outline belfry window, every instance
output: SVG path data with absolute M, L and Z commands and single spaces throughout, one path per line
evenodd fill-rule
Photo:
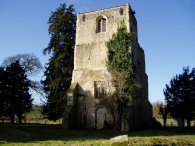
M 102 18 L 102 31 L 105 32 L 106 32 L 106 19 L 104 18 Z
M 97 22 L 97 33 L 102 32 L 106 32 L 107 27 L 106 29 L 107 25 L 107 23 L 105 18 L 102 17 L 98 19 Z
M 101 32 L 101 20 L 102 19 L 98 20 L 98 23 L 97 26 L 98 24 L 97 28 L 97 32 Z

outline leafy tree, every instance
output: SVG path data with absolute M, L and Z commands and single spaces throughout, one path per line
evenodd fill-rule
M 5 59 L 4 60 L 2 64 L 2 65 L 6 67 L 7 66 L 8 66 L 13 63 L 17 61 L 19 61 L 20 66 L 23 67 L 23 68 L 25 71 L 28 77 L 29 76 L 36 76 L 42 68 L 42 66 L 38 58 L 33 54 L 17 54 L 17 55 L 9 57 L 8 57 Z
M 113 94 L 110 98 L 112 99 L 112 102 L 108 101 L 110 100 L 109 98 L 107 103 L 112 103 L 112 108 L 115 113 L 113 111 L 113 119 L 115 123 L 115 127 L 118 129 L 121 129 L 121 122 L 122 118 L 123 110 L 128 104 L 132 103 L 132 96 L 134 84 L 135 71 L 133 62 L 131 56 L 130 51 L 131 37 L 130 33 L 128 33 L 126 28 L 123 24 L 118 28 L 117 33 L 115 33 L 112 37 L 112 39 L 107 42 L 106 45 L 108 49 L 108 54 L 107 52 L 108 59 L 107 64 L 108 70 L 111 74 L 112 76 L 112 83 L 115 88 L 115 90 Z
M 172 117 L 178 119 L 178 125 L 180 125 L 179 119 L 181 119 L 183 121 L 185 119 L 187 120 L 187 126 L 190 127 L 190 122 L 193 116 L 193 112 L 195 112 L 195 68 L 193 68 L 190 72 L 189 67 L 185 67 L 187 68 L 183 68 L 183 73 L 179 74 L 172 78 L 169 85 L 166 84 L 166 88 L 164 90 L 165 100 L 167 104 L 168 110 L 169 110 Z M 182 123 L 183 124 L 185 122 L 182 122 Z
M 48 30 L 51 37 L 47 49 L 46 47 L 43 51 L 44 54 L 50 54 L 51 56 L 49 60 L 49 63 L 47 64 L 45 72 L 44 71 L 45 78 L 42 82 L 44 86 L 44 92 L 45 90 L 47 100 L 44 107 L 45 107 L 43 111 L 48 117 L 48 118 L 52 120 L 56 120 L 61 117 L 66 105 L 66 94 L 71 82 L 71 81 L 73 66 L 75 40 L 76 26 L 76 15 L 74 14 L 74 10 L 73 5 L 67 6 L 65 5 L 67 4 L 63 4 L 58 8 L 57 7 L 56 11 L 52 12 L 48 22 L 49 26 Z
M 159 113 L 162 115 L 164 127 L 166 127 L 167 117 L 169 112 L 167 106 L 162 104 L 160 104 L 159 107 Z
M 163 120 L 164 127 L 166 127 L 166 124 L 167 118 L 171 118 L 171 117 L 166 104 L 163 102 L 156 101 L 158 102 L 154 102 L 152 105 L 153 109 L 153 117 L 158 118 L 162 118 Z
M 32 106 L 32 101 L 31 96 L 29 93 L 29 89 L 30 83 L 27 77 L 25 70 L 20 66 L 19 61 L 15 61 L 17 62 L 12 63 L 3 70 L 4 69 L 1 69 L 1 73 L 0 96 L 1 101 L 3 101 L 3 109 L 4 107 L 3 115 L 8 116 L 10 117 L 11 121 L 11 123 L 14 123 L 15 115 L 18 117 L 20 124 L 22 121 L 22 117 L 24 113 L 29 112 Z
M 37 75 L 42 69 L 43 68 L 38 58 L 33 54 L 17 54 L 17 55 L 9 57 L 8 57 L 3 61 L 2 66 L 7 67 L 5 66 L 10 66 L 11 64 L 16 62 L 17 61 L 18 61 L 20 65 L 24 70 L 26 75 L 30 82 L 30 89 L 33 90 L 38 93 L 43 94 L 42 92 L 42 88 L 40 82 L 41 81 L 38 81 L 34 80 Z

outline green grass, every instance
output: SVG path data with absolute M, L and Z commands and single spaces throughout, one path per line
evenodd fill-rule
M 109 131 L 99 130 L 101 131 L 89 130 L 65 130 L 59 125 L 54 125 L 26 124 L 20 125 L 0 124 L 0 145 L 10 146 L 14 145 L 15 146 L 21 146 L 25 145 L 34 146 L 54 145 L 55 146 L 59 145 L 92 146 L 105 146 L 109 145 L 109 139 L 112 137 L 123 134 L 128 134 L 129 140 L 130 145 L 195 145 L 195 129 L 180 131 L 176 129 L 171 128 L 156 130 L 147 130 L 133 131 L 128 133 L 124 133 Z
M 21 121 L 24 123 L 31 124 L 60 124 L 62 123 L 62 119 L 57 120 L 55 121 L 49 120 L 43 117 L 45 116 L 41 113 L 41 109 L 37 107 L 33 107 L 31 111 L 28 113 L 26 113 L 25 118 L 26 119 Z M 4 120 L 4 123 L 10 123 L 9 117 L 3 117 L 7 119 L 8 120 Z M 17 123 L 17 116 L 15 120 Z M 2 119 L 1 121 L 0 119 L 0 123 L 2 123 Z M 1 116 L 0 118 L 1 119 Z
M 42 112 L 41 114 L 41 109 L 37 108 L 33 108 L 30 112 L 26 114 L 26 118 L 32 118 L 39 117 L 43 117 Z
M 60 124 L 62 120 L 63 119 L 60 119 L 56 121 L 52 121 L 45 118 L 44 119 L 44 115 L 41 113 L 41 109 L 37 107 L 33 107 L 33 108 L 30 112 L 26 114 L 26 123 L 32 123 L 47 124 Z
M 167 120 L 167 126 L 177 126 L 177 121 L 175 119 L 171 118 L 170 118 L 168 119 Z M 161 118 L 156 118 L 157 122 L 158 120 L 163 126 L 163 119 Z M 195 126 L 195 120 L 192 120 L 191 122 L 191 126 Z M 187 121 L 185 121 L 185 126 L 187 126 Z
M 167 119 L 167 123 L 172 123 L 170 122 L 176 123 L 177 121 L 175 119 L 169 118 Z M 156 120 L 158 120 L 162 125 L 163 123 L 163 119 L 161 118 L 156 118 Z

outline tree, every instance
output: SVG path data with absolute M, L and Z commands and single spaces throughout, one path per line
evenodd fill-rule
M 163 102 L 162 102 L 156 101 L 158 102 L 154 102 L 152 105 L 153 109 L 153 117 L 158 118 L 156 119 L 162 118 L 163 120 L 164 127 L 166 127 L 167 118 L 171 118 L 171 117 L 168 110 L 167 105 Z
M 153 117 L 157 118 L 161 118 L 161 116 L 159 110 L 160 105 L 162 104 L 164 104 L 158 101 L 153 103 L 152 102 L 153 113 Z
M 169 110 L 172 117 L 178 119 L 178 125 L 179 125 L 183 126 L 184 120 L 185 118 L 187 121 L 187 126 L 190 127 L 190 122 L 193 116 L 193 112 L 195 112 L 195 68 L 193 68 L 190 72 L 189 67 L 185 67 L 187 68 L 183 68 L 183 73 L 179 74 L 172 78 L 169 85 L 166 84 L 166 88 L 164 90 L 165 100 L 167 104 L 168 110 Z
M 17 54 L 17 55 L 9 57 L 8 57 L 3 61 L 2 66 L 6 67 L 11 65 L 11 64 L 16 62 L 17 61 L 19 62 L 20 66 L 24 69 L 25 73 L 26 74 L 28 79 L 29 79 L 30 85 L 30 89 L 33 90 L 38 93 L 42 94 L 42 88 L 40 82 L 40 81 L 33 80 L 35 79 L 33 78 L 37 76 L 37 75 L 42 69 L 43 68 L 38 58 L 33 54 Z
M 108 49 L 108 54 L 107 52 L 108 59 L 107 63 L 108 71 L 111 73 L 112 77 L 112 83 L 115 88 L 115 90 L 112 96 L 111 95 L 112 102 L 109 102 L 110 98 L 107 103 L 112 103 L 113 106 L 111 106 L 113 110 L 118 113 L 111 114 L 113 115 L 113 119 L 115 122 L 115 127 L 120 130 L 121 129 L 121 125 L 123 110 L 127 105 L 133 102 L 132 93 L 135 83 L 134 76 L 135 78 L 135 70 L 133 62 L 130 53 L 131 37 L 130 33 L 128 33 L 126 28 L 123 23 L 117 30 L 117 33 L 112 36 L 112 39 L 107 42 L 106 45 Z M 116 109 L 117 106 L 117 111 Z
M 159 107 L 159 113 L 162 115 L 164 127 L 166 127 L 167 117 L 167 116 L 169 112 L 167 106 L 163 104 L 160 104 Z
M 5 72 L 4 67 L 0 67 L 0 117 L 4 115 L 5 115 L 5 95 L 3 95 L 7 92 L 5 90 L 6 84 L 5 83 L 6 79 L 5 76 Z
M 20 66 L 19 61 L 15 61 L 17 62 L 12 63 L 3 70 L 4 69 L 1 69 L 1 73 L 0 96 L 1 101 L 3 101 L 3 109 L 4 107 L 3 115 L 8 116 L 10 117 L 11 121 L 11 123 L 14 123 L 15 115 L 18 117 L 20 124 L 22 121 L 22 117 L 24 113 L 29 112 L 32 106 L 32 101 L 31 96 L 29 93 L 29 89 L 30 83 L 28 79 L 27 78 L 26 71 Z
M 17 54 L 17 55 L 9 57 L 8 57 L 5 59 L 4 60 L 2 64 L 5 67 L 10 65 L 11 64 L 16 62 L 17 61 L 18 61 L 20 65 L 25 71 L 28 77 L 29 76 L 36 76 L 42 68 L 42 66 L 38 58 L 33 54 Z
M 43 112 L 47 115 L 49 119 L 53 120 L 57 120 L 61 117 L 66 105 L 66 94 L 71 82 L 72 72 L 73 68 L 74 50 L 75 43 L 76 23 L 76 15 L 74 14 L 74 10 L 73 5 L 71 5 L 67 7 L 66 4 L 62 4 L 56 11 L 52 12 L 48 22 L 49 26 L 49 27 L 48 31 L 51 36 L 50 41 L 47 48 L 46 47 L 43 51 L 44 54 L 50 54 L 51 56 L 47 65 L 46 64 L 46 69 L 44 73 L 45 77 L 46 78 L 42 81 L 46 95 L 46 99 L 47 99 L 46 103 L 45 103 Z

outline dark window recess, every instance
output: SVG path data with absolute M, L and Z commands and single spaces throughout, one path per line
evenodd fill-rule
M 107 82 L 101 81 L 95 81 L 94 84 L 94 98 L 97 99 L 105 98 L 107 95 Z
M 85 22 L 85 15 L 82 16 L 82 21 Z
M 102 18 L 102 32 L 106 32 L 106 19 L 104 18 Z
M 101 20 L 102 19 L 98 20 L 98 23 L 97 26 L 98 24 L 97 28 L 97 32 L 101 32 Z
M 98 99 L 106 97 L 107 93 L 106 95 L 106 89 L 103 87 L 95 87 L 95 98 Z
M 123 10 L 122 7 L 119 11 L 120 15 L 123 15 Z
M 106 32 L 107 27 L 106 29 L 107 26 L 107 23 L 105 18 L 102 18 L 98 20 L 97 23 L 97 32 Z

